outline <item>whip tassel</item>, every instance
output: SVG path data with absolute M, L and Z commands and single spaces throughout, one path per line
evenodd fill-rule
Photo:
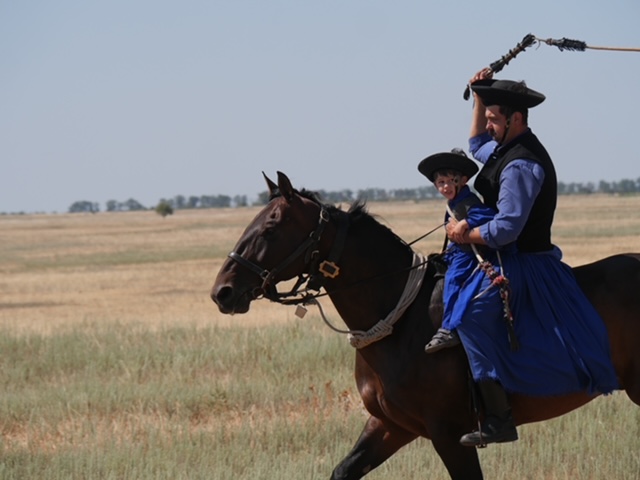
M 640 48 L 616 47 L 592 46 L 583 41 L 564 38 L 560 39 L 543 39 L 536 37 L 535 40 L 542 43 L 559 48 L 562 52 L 564 50 L 575 51 L 585 51 L 586 49 L 631 52 L 640 52 Z
M 491 281 L 491 285 L 499 288 L 500 294 L 503 304 L 503 319 L 507 327 L 510 346 L 512 351 L 516 351 L 519 350 L 519 343 L 515 332 L 513 315 L 510 307 L 509 300 L 510 289 L 508 279 L 503 275 L 498 273 L 490 262 L 485 260 L 480 263 L 479 268 L 488 276 Z

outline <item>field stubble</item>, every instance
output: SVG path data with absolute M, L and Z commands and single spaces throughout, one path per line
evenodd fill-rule
M 228 317 L 217 313 L 207 293 L 222 262 L 257 208 L 180 211 L 164 220 L 152 212 L 85 215 L 0 216 L 0 319 L 2 355 L 0 375 L 4 391 L 0 405 L 0 478 L 215 478 L 327 478 L 333 466 L 348 452 L 366 419 L 352 377 L 353 352 L 344 339 L 326 329 L 312 310 L 302 321 L 289 309 L 264 301 L 255 303 L 248 315 Z M 613 394 L 567 416 L 541 424 L 524 426 L 517 444 L 489 448 L 480 454 L 487 478 L 582 479 L 640 477 L 640 411 L 622 394 Z M 554 240 L 564 251 L 566 263 L 576 266 L 617 252 L 640 251 L 640 197 L 561 197 L 554 228 Z M 370 211 L 408 242 L 443 222 L 443 202 L 369 204 Z M 442 465 L 427 441 L 416 441 L 366 478 L 447 478 Z M 443 240 L 442 229 L 414 246 L 422 254 L 439 250 Z M 341 325 L 329 303 L 324 303 L 330 318 Z

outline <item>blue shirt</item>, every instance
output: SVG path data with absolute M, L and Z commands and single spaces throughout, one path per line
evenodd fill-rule
M 485 205 L 481 202 L 480 198 L 471 191 L 468 185 L 464 185 L 453 200 L 448 201 L 449 207 L 453 212 L 458 204 L 465 201 L 470 198 L 476 198 L 477 203 L 468 209 L 466 219 L 470 229 L 488 222 L 494 217 L 496 213 L 494 209 Z M 450 216 L 448 212 L 445 215 L 445 223 L 449 218 Z
M 523 229 L 535 201 L 541 189 L 545 176 L 543 168 L 536 162 L 525 159 L 516 159 L 505 167 L 500 176 L 500 186 L 497 204 L 498 212 L 492 220 L 479 227 L 480 235 L 489 247 L 498 249 L 516 241 Z M 484 164 L 499 144 L 486 132 L 469 139 L 469 150 L 475 159 Z

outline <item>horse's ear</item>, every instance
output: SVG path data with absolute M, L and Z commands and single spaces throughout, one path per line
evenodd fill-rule
M 269 196 L 270 198 L 278 194 L 279 193 L 278 189 L 278 185 L 265 175 L 264 170 L 262 173 L 265 180 L 267 184 L 269 191 Z
M 278 177 L 278 187 L 281 194 L 288 202 L 293 198 L 295 192 L 288 177 L 282 172 L 278 171 L 277 173 Z

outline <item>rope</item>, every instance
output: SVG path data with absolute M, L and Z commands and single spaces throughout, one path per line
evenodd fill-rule
M 371 344 L 391 334 L 393 330 L 393 326 L 400 318 L 415 299 L 421 287 L 425 272 L 428 267 L 428 262 L 424 257 L 414 252 L 413 262 L 405 288 L 401 297 L 395 308 L 383 319 L 367 331 L 355 330 L 345 330 L 335 327 L 327 318 L 321 305 L 317 300 L 315 296 L 304 299 L 304 305 L 312 304 L 316 305 L 325 324 L 336 333 L 347 334 L 350 344 L 356 348 L 362 348 Z
M 422 281 L 427 268 L 427 263 L 420 254 L 414 253 L 413 266 L 401 297 L 396 306 L 385 318 L 380 320 L 370 329 L 366 331 L 355 330 L 345 331 L 340 331 L 336 329 L 325 320 L 325 321 L 333 330 L 342 333 L 348 333 L 348 339 L 352 347 L 359 349 L 367 346 L 391 334 L 393 330 L 393 326 L 402 316 L 415 299 L 422 285 Z

